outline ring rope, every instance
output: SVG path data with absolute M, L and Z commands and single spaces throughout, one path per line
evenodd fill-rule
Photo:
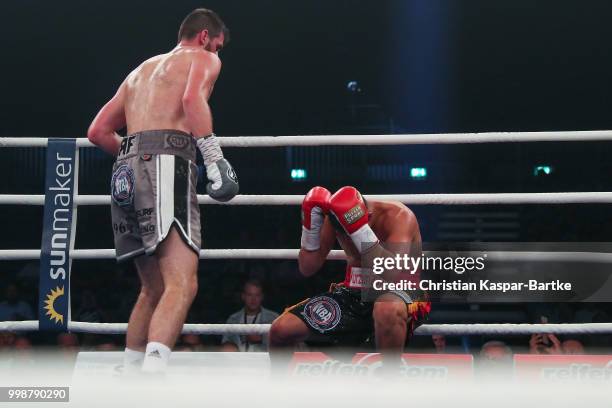
M 414 331 L 416 335 L 431 335 L 435 334 L 448 335 L 527 335 L 543 333 L 569 334 L 573 335 L 596 334 L 612 334 L 612 323 L 568 323 L 563 324 L 428 324 L 421 326 Z M 184 324 L 182 334 L 217 335 L 233 334 L 237 335 L 268 334 L 271 324 Z M 96 323 L 71 321 L 68 325 L 69 331 L 74 332 L 101 334 L 124 334 L 127 329 L 127 323 Z M 25 332 L 38 330 L 38 321 L 9 321 L 0 323 L 0 331 Z
M 222 147 L 265 147 L 298 146 L 350 145 L 448 144 L 469 143 L 526 142 L 571 141 L 597 141 L 612 140 L 612 131 L 580 131 L 576 132 L 502 132 L 486 133 L 399 135 L 275 136 L 219 138 Z M 520 204 L 545 203 L 550 204 L 575 203 L 612 203 L 612 193 L 589 192 L 585 193 L 512 193 L 490 194 L 435 194 L 368 196 L 372 198 L 402 201 L 407 204 Z M 542 324 L 538 325 L 520 324 L 425 325 L 416 330 L 416 334 L 425 335 L 437 334 L 456 335 L 483 334 L 530 334 L 546 332 L 565 334 L 612 334 L 612 323 L 592 323 L 588 324 Z M 184 333 L 209 334 L 266 334 L 269 330 L 270 325 L 189 324 L 184 326 Z M 295 205 L 301 202 L 302 196 L 261 195 L 257 196 L 242 195 L 235 198 L 230 204 L 237 205 Z M 297 255 L 295 250 L 203 250 L 200 256 L 210 258 L 237 257 L 258 258 L 251 253 L 246 257 L 247 251 L 266 251 L 265 258 L 283 256 L 293 260 Z M 126 333 L 127 323 L 101 323 L 69 322 L 69 330 L 77 332 L 100 333 Z M 0 147 L 47 147 L 48 138 L 0 138 Z M 44 195 L 0 195 L 0 204 L 44 205 Z M 38 331 L 38 321 L 0 322 L 0 331 Z M 0 254 L 0 259 L 39 259 L 40 250 L 2 250 Z M 114 258 L 114 250 L 74 250 L 73 259 L 84 259 L 102 256 Z M 110 197 L 102 195 L 76 196 L 77 205 L 102 205 L 110 203 Z M 77 147 L 94 147 L 86 138 L 80 138 L 76 140 Z M 199 204 L 212 204 L 216 203 L 206 196 L 198 196 Z M 606 254 L 597 254 L 598 258 L 603 262 L 609 262 Z M 543 258 L 541 253 L 532 253 L 530 257 Z M 505 253 L 516 260 L 515 253 Z M 330 254 L 338 259 L 343 259 L 338 254 Z M 569 257 L 579 256 L 575 253 Z M 556 256 L 560 253 L 549 253 Z
M 612 253 L 600 252 L 560 252 L 522 251 L 486 251 L 488 262 L 581 262 L 604 263 L 612 263 Z M 206 249 L 200 251 L 200 259 L 279 259 L 294 260 L 298 258 L 299 249 Z M 116 259 L 115 249 L 76 249 L 71 251 L 71 259 Z M 11 250 L 0 250 L 0 261 L 17 260 L 35 260 L 40 258 L 41 251 L 36 249 L 15 249 Z M 327 260 L 346 260 L 346 256 L 343 250 L 331 250 Z M 425 251 L 425 255 L 432 256 L 439 254 L 443 255 L 447 252 Z
M 462 144 L 485 143 L 538 142 L 607 141 L 612 139 L 612 130 L 600 130 L 598 131 L 517 132 L 454 133 L 450 134 L 407 134 L 363 135 L 317 135 L 220 137 L 218 139 L 222 147 L 277 147 L 300 146 L 357 145 L 394 145 L 417 144 Z M 0 147 L 47 147 L 48 138 L 42 138 L 30 137 L 26 138 L 12 137 L 0 138 Z M 93 147 L 94 145 L 86 138 L 76 138 L 77 147 Z
M 502 204 L 569 204 L 580 203 L 601 204 L 612 203 L 612 192 L 555 192 L 553 193 L 481 193 L 459 194 L 406 194 L 364 195 L 369 199 L 377 200 L 398 201 L 406 204 L 417 205 L 479 205 Z M 238 195 L 228 202 L 218 202 L 206 195 L 198 195 L 198 203 L 208 205 L 212 204 L 221 205 L 301 205 L 304 195 Z M 0 205 L 44 205 L 45 195 L 23 195 L 1 194 L 0 199 Z M 76 205 L 109 205 L 111 200 L 109 195 L 79 195 L 75 197 Z

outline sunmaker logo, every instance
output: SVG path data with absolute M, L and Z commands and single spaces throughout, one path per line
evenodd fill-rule
M 41 257 L 39 295 L 39 305 L 40 329 L 63 330 L 67 329 L 69 297 L 70 250 L 73 221 L 73 201 L 76 172 L 75 139 L 50 139 L 48 144 L 46 174 L 44 215 L 41 248 Z

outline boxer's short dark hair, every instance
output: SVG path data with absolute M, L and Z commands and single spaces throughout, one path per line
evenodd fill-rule
M 186 17 L 181 24 L 178 35 L 178 39 L 179 43 L 183 39 L 192 39 L 200 32 L 207 29 L 211 38 L 217 38 L 222 32 L 224 35 L 224 46 L 230 41 L 230 31 L 221 19 L 218 14 L 211 10 L 203 8 L 199 8 L 194 10 Z

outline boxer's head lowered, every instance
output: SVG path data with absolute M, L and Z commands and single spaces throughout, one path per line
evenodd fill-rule
M 193 42 L 206 50 L 217 54 L 221 49 L 229 43 L 230 38 L 230 34 L 229 30 L 218 14 L 211 10 L 202 8 L 199 8 L 194 10 L 185 18 L 181 24 L 178 35 L 178 42 L 187 41 Z

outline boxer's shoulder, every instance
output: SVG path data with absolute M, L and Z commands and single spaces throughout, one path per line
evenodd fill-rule
M 140 79 L 144 76 L 148 76 L 154 69 L 163 59 L 167 54 L 162 54 L 160 55 L 156 55 L 152 57 L 147 59 L 135 68 L 128 74 L 126 79 L 126 83 L 131 86 L 135 86 L 139 79 Z
M 410 208 L 409 208 L 404 204 L 398 201 L 380 201 L 376 202 L 374 211 L 377 211 L 386 218 L 389 218 L 399 222 L 399 220 L 410 221 L 416 219 L 416 217 Z
M 130 73 L 130 75 L 137 74 L 137 73 L 147 69 L 148 68 L 157 66 L 160 62 L 164 60 L 169 54 L 160 54 L 151 57 L 145 60 L 137 67 Z
M 390 236 L 396 235 L 396 233 L 403 231 L 408 235 L 412 235 L 412 232 L 418 229 L 418 222 L 416 216 L 412 211 L 412 210 L 402 203 L 397 201 L 387 201 L 383 202 L 378 202 L 373 212 L 378 212 L 377 216 L 379 225 L 380 225 L 377 229 L 381 233 L 381 239 L 386 239 Z
M 177 47 L 168 55 L 179 56 L 185 56 L 190 59 L 209 64 L 221 65 L 221 61 L 217 54 L 198 47 Z

